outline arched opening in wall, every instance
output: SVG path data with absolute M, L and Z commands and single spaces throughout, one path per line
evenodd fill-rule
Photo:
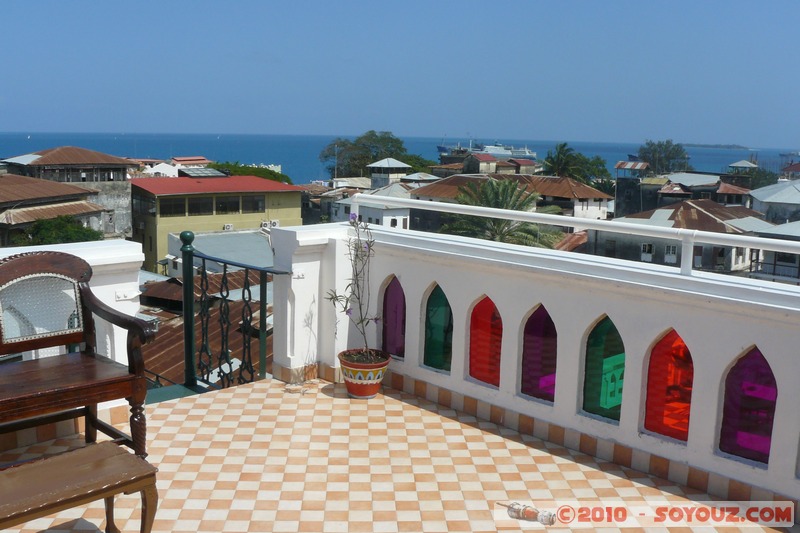
M 586 412 L 595 414 L 618 421 L 620 417 L 624 377 L 625 353 L 623 342 L 615 326 L 610 318 L 606 316 L 592 329 L 587 341 L 583 393 L 583 408 Z
M 392 276 L 391 280 L 385 289 L 383 297 L 382 322 L 382 349 L 385 351 L 398 357 L 404 357 L 405 347 L 406 304 L 405 299 L 404 292 L 400 283 L 396 276 Z
M 556 380 L 557 336 L 555 325 L 545 307 L 540 305 L 526 322 L 523 333 L 522 346 L 521 392 L 526 395 L 548 401 L 553 402 Z
M 499 388 L 500 374 L 500 364 L 503 326 L 501 317 L 493 301 L 488 297 L 484 297 L 473 309 L 471 316 L 470 325 L 469 373 L 471 377 Z
M 425 341 L 423 363 L 428 367 L 449 372 L 451 367 L 452 351 L 453 317 L 449 301 L 440 286 L 436 285 L 430 294 L 426 303 L 425 322 Z
M 753 348 L 731 368 L 725 381 L 725 389 L 719 446 L 721 451 L 760 462 L 768 463 L 777 394 L 777 385 L 769 364 L 757 348 Z
M 693 381 L 693 364 L 691 354 L 682 338 L 672 329 L 653 347 L 648 368 L 645 419 L 645 429 L 683 441 L 687 441 Z

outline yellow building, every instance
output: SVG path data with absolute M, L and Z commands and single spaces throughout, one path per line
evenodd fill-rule
M 168 234 L 188 230 L 196 233 L 253 229 L 268 227 L 301 225 L 301 198 L 302 188 L 254 176 L 225 176 L 219 177 L 138 178 L 131 181 L 133 231 L 132 240 L 141 243 L 145 257 L 144 268 L 157 273 L 157 261 L 165 257 L 168 251 Z

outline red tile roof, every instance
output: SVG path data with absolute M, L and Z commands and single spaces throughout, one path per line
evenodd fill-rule
M 34 166 L 84 165 L 120 165 L 128 167 L 136 166 L 135 163 L 127 159 L 114 156 L 95 151 L 77 147 L 65 146 L 43 150 L 33 153 L 42 156 L 27 165 Z
M 791 164 L 782 169 L 783 172 L 792 173 L 796 173 L 800 172 L 800 162 L 792 164 Z
M 490 154 L 476 153 L 474 153 L 470 155 L 479 161 L 484 162 L 490 162 L 498 160 L 493 156 Z
M 537 164 L 536 161 L 531 160 L 527 159 L 522 159 L 512 158 L 508 160 L 508 161 L 517 165 L 522 166 L 534 166 Z
M 186 177 L 164 178 L 138 178 L 131 180 L 132 187 L 144 190 L 156 196 L 219 193 L 272 192 L 284 192 L 303 191 L 301 187 L 287 184 L 255 176 L 229 176 L 225 177 L 194 178 Z

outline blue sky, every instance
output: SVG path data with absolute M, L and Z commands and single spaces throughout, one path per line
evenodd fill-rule
M 39 0 L 2 3 L 3 78 L 0 84 L 0 131 L 246 133 L 357 135 L 370 129 L 391 131 L 400 136 L 638 142 L 670 138 L 680 142 L 744 144 L 755 147 L 800 147 L 798 26 L 800 2 L 690 1 L 414 1 L 166 1 L 104 2 Z

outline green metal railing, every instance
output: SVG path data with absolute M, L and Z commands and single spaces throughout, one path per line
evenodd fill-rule
M 259 310 L 258 329 L 259 346 L 258 361 L 258 380 L 267 377 L 267 335 L 268 285 L 273 275 L 289 274 L 289 272 L 245 264 L 200 253 L 191 246 L 195 236 L 190 230 L 180 233 L 183 269 L 184 349 L 185 366 L 184 387 L 198 389 L 198 379 L 205 387 L 224 388 L 237 384 L 249 383 L 256 379 L 251 346 L 255 331 L 252 322 L 255 308 Z M 239 367 L 235 370 L 231 352 L 235 341 L 230 334 L 236 329 L 231 327 L 231 279 L 233 272 L 243 272 L 241 291 L 242 303 L 240 322 L 241 359 Z M 209 292 L 210 281 L 207 266 L 209 262 L 220 264 L 223 268 L 219 283 L 219 298 L 214 300 Z M 195 276 L 200 276 L 199 283 L 200 291 L 197 314 L 200 325 L 199 332 L 195 331 Z M 211 336 L 219 331 L 219 342 L 212 347 Z M 196 274 L 194 263 L 196 259 L 200 260 Z M 257 286 L 251 280 L 257 276 Z M 217 312 L 213 314 L 215 303 Z

